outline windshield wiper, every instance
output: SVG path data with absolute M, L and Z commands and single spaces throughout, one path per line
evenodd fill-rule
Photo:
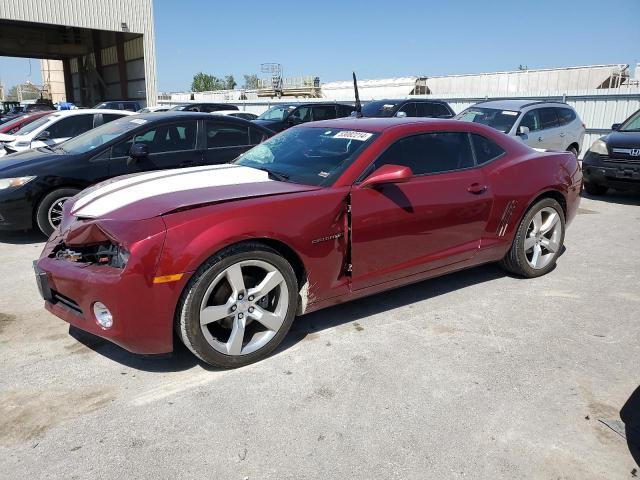
M 285 182 L 289 181 L 290 176 L 287 174 L 267 169 L 268 168 L 255 167 L 251 167 L 263 171 L 264 171 L 268 173 L 270 177 L 271 177 L 278 181 Z

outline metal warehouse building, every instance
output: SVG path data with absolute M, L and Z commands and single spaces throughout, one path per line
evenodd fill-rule
M 120 100 L 135 99 L 155 105 L 157 96 L 155 47 L 152 0 L 0 0 L 0 56 L 23 57 L 61 61 L 64 74 L 64 91 L 66 100 L 84 106 L 91 106 L 105 100 Z

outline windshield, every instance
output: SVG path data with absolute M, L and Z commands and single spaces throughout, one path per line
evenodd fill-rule
M 27 135 L 33 132 L 42 126 L 48 123 L 53 117 L 52 115 L 46 115 L 42 117 L 29 123 L 24 126 L 13 135 L 17 136 L 22 135 Z
M 172 111 L 182 111 L 186 109 L 189 105 L 188 104 L 184 104 L 182 105 L 178 105 L 173 107 L 168 110 Z
M 294 109 L 294 106 L 286 105 L 288 106 L 279 106 L 273 107 L 268 110 L 260 115 L 257 119 L 262 120 L 275 120 L 280 121 L 284 119 L 288 113 Z
M 109 122 L 64 142 L 58 147 L 66 153 L 75 154 L 80 154 L 88 152 L 97 148 L 113 139 L 121 136 L 145 123 L 146 120 L 128 116 Z
M 518 111 L 504 110 L 489 108 L 470 107 L 455 117 L 458 120 L 478 123 L 489 126 L 504 133 L 509 133 L 520 114 Z
M 362 112 L 363 116 L 368 117 L 391 117 L 394 115 L 396 107 L 398 106 L 400 102 L 386 101 L 374 101 L 366 104 L 362 106 Z
M 293 128 L 269 139 L 240 156 L 233 163 L 272 172 L 274 177 L 280 180 L 316 186 L 331 184 L 337 177 L 377 135 L 373 133 L 341 129 L 305 128 Z
M 640 110 L 632 115 L 628 120 L 623 123 L 619 129 L 619 131 L 636 132 L 640 131 Z

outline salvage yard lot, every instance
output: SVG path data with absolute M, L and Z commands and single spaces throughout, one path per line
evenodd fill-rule
M 583 198 L 579 215 L 566 233 L 566 249 L 555 271 L 539 279 L 523 280 L 506 275 L 498 267 L 490 265 L 428 281 L 297 318 L 282 346 L 266 360 L 237 370 L 222 371 L 207 369 L 182 347 L 173 357 L 140 357 L 95 338 L 70 336 L 67 324 L 45 312 L 37 293 L 30 262 L 39 255 L 43 243 L 35 234 L 0 234 L 0 470 L 6 478 L 181 478 L 259 479 L 270 478 L 533 478 L 626 479 L 637 466 L 624 439 L 599 421 L 619 422 L 619 411 L 640 383 L 640 196 L 613 194 L 597 199 Z

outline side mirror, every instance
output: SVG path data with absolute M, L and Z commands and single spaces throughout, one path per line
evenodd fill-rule
M 147 144 L 135 143 L 131 147 L 129 153 L 129 158 L 127 161 L 127 165 L 130 165 L 134 163 L 138 160 L 147 157 L 149 154 L 149 150 Z
M 50 139 L 51 138 L 50 133 L 49 131 L 43 131 L 37 135 L 34 139 L 34 140 L 41 141 L 45 141 Z
M 394 183 L 403 183 L 409 181 L 413 176 L 412 170 L 408 167 L 404 166 L 387 164 L 380 167 L 373 172 L 360 184 L 359 188 L 370 188 L 385 184 Z
M 529 127 L 525 126 L 519 126 L 517 134 L 519 136 L 528 136 L 530 132 L 530 131 Z
M 621 127 L 621 123 L 614 123 L 611 128 L 612 131 L 618 131 L 620 128 Z
M 398 118 L 405 118 L 407 117 L 407 113 L 403 111 L 398 111 L 395 116 Z

